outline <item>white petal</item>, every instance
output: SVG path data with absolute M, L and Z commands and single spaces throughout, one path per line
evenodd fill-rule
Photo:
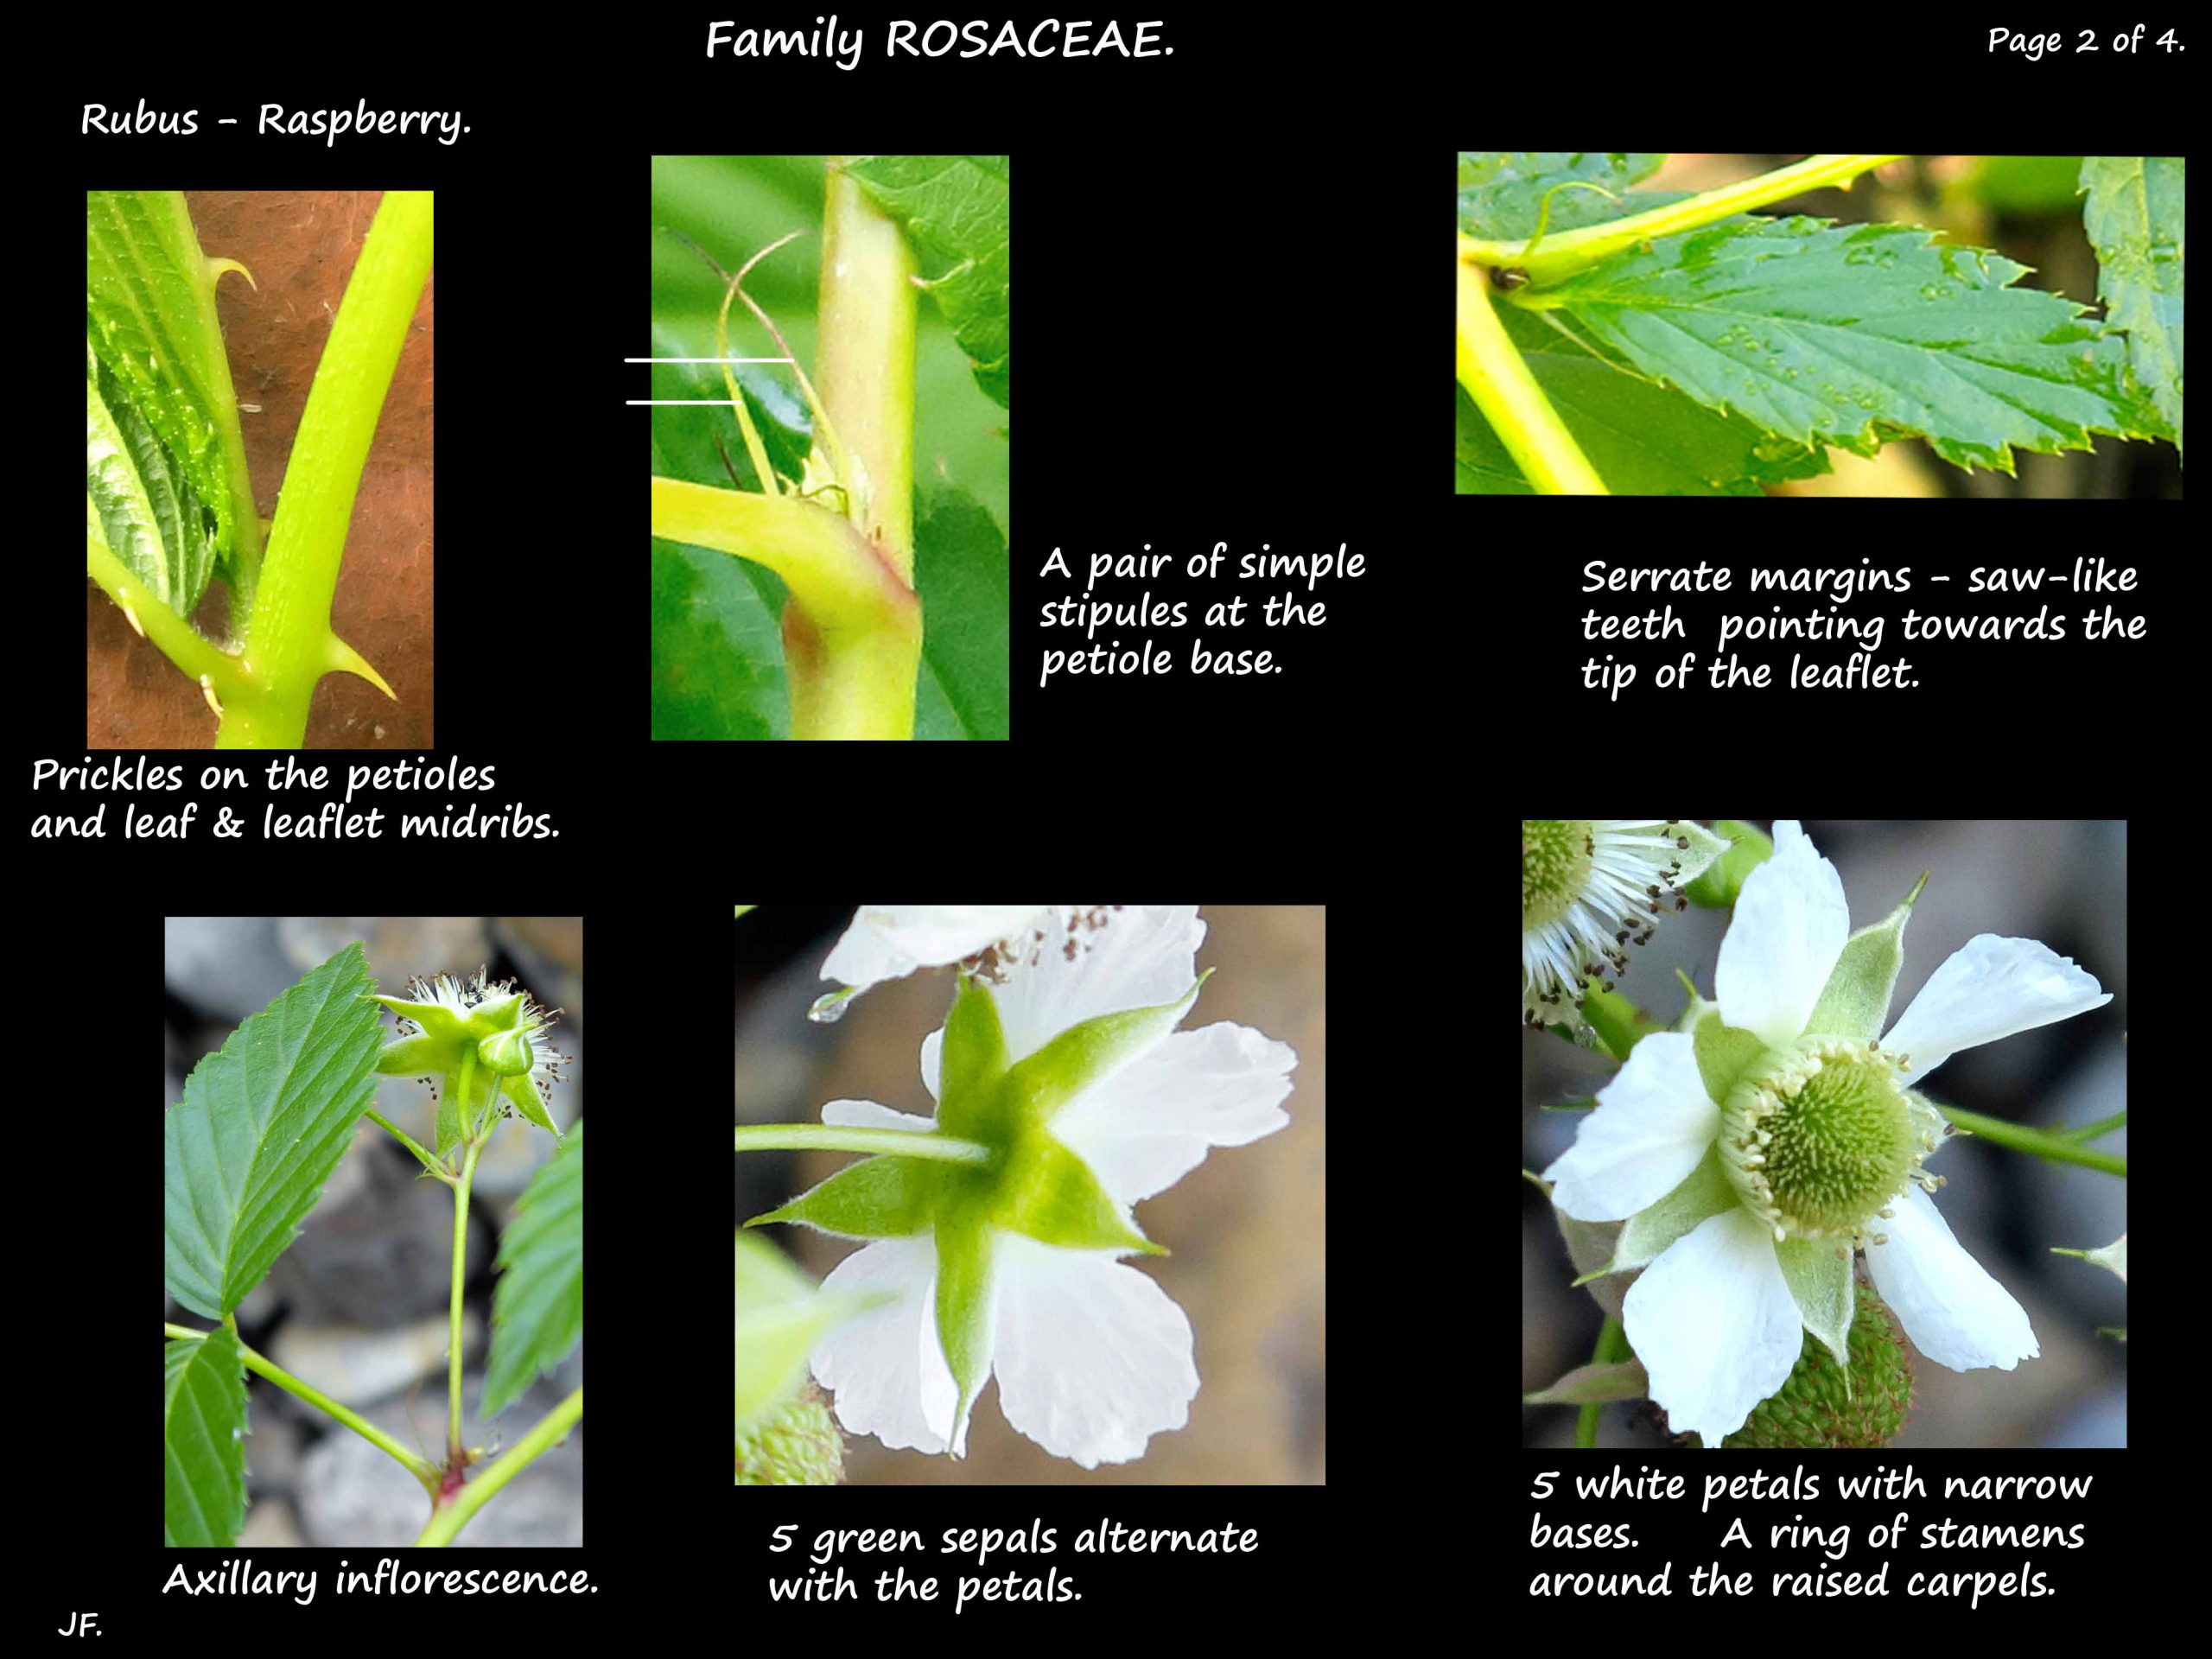
M 1911 1080 L 1916 1083 L 1956 1052 L 2094 1009 L 2111 1001 L 2095 977 L 2037 941 L 1978 934 L 1938 968 L 1883 1039 L 1884 1046 L 1910 1058 Z
M 822 1108 L 821 1117 L 824 1125 L 892 1129 L 918 1133 L 932 1130 L 936 1127 L 934 1119 L 903 1113 L 868 1101 L 842 1100 L 830 1102 Z
M 1090 930 L 1081 916 L 1073 932 L 1062 919 L 1056 934 L 1039 948 L 1034 965 L 1024 963 L 993 989 L 1013 1061 L 1019 1062 L 1073 1025 L 1095 1016 L 1173 1002 L 1188 992 L 1196 976 L 1195 956 L 1207 931 L 1194 906 L 1130 906 L 1104 911 L 1103 926 Z M 1070 942 L 1077 947 L 1071 959 L 1065 950 Z
M 1893 1205 L 1894 1217 L 1870 1224 L 1887 1236 L 1887 1243 L 1869 1245 L 1866 1252 L 1874 1285 L 1922 1354 L 1957 1371 L 1991 1366 L 2011 1371 L 2021 1357 L 2037 1357 L 2040 1351 L 2024 1308 L 1959 1244 L 1925 1192 L 1913 1185 Z
M 1291 1093 L 1290 1072 L 1298 1061 L 1293 1049 L 1247 1027 L 1223 1022 L 1195 1032 L 1177 1032 L 1129 1066 L 1080 1096 L 1053 1120 L 1052 1133 L 1082 1159 L 1116 1198 L 1128 1204 L 1166 1189 L 1202 1161 L 1211 1146 L 1242 1146 L 1282 1128 L 1290 1121 L 1280 1104 Z
M 991 946 L 1029 925 L 1033 918 L 1057 907 L 1036 906 L 863 906 L 825 963 L 822 977 L 858 987 L 912 974 L 917 967 L 955 963 Z
M 1756 1217 L 1740 1207 L 1707 1218 L 1645 1268 L 1624 1298 L 1624 1319 L 1630 1342 L 1649 1376 L 1652 1398 L 1664 1408 L 1676 1433 L 1694 1430 L 1711 1448 L 1742 1425 L 1752 1409 L 1786 1382 L 1802 1351 L 1802 1325 L 1768 1233 Z
M 999 1236 L 999 1290 L 995 1355 L 1001 1409 L 1012 1426 L 1056 1455 L 1070 1458 L 1085 1468 L 1139 1458 L 1150 1435 L 1184 1426 L 1198 1385 L 1190 1324 L 1181 1310 L 1149 1277 L 1103 1253 L 1057 1249 L 1010 1233 Z
M 1719 1131 L 1719 1112 L 1705 1090 L 1692 1039 L 1685 1034 L 1665 1033 L 1649 1035 L 1637 1046 L 1621 1071 L 1599 1096 L 1599 1106 L 1585 1119 L 1573 1146 L 1543 1173 L 1554 1185 L 1553 1202 L 1570 1217 L 1588 1221 L 1624 1219 L 1665 1196 L 1695 1168 Z
M 833 1328 L 817 1343 L 810 1362 L 817 1381 L 834 1394 L 836 1415 L 848 1432 L 876 1435 L 886 1446 L 938 1452 L 947 1449 L 958 1392 L 937 1337 L 934 1313 L 936 1252 L 933 1235 L 873 1242 L 840 1263 L 823 1281 L 823 1291 L 889 1294 L 893 1300 Z
M 1730 926 L 1719 949 L 1715 974 L 1716 1000 L 1726 1025 L 1752 1032 L 1774 1048 L 1784 1046 L 1800 1037 L 1850 933 L 1848 909 L 1840 878 L 1832 863 L 1820 855 L 1796 821 L 1784 820 L 1774 823 L 1774 854 L 1745 880 Z

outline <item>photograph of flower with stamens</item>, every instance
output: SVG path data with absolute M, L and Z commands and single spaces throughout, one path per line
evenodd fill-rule
M 1771 1446 L 2125 1444 L 2125 827 L 2120 822 L 1720 821 L 1679 826 L 1682 854 L 1710 837 L 1721 846 L 1701 870 L 1647 884 L 1667 941 L 1620 972 L 1619 933 L 1646 934 L 1622 899 L 1619 852 L 1610 871 L 1595 854 L 1617 821 L 1524 821 L 1524 1437 L 1529 1445 Z M 1620 914 L 1614 937 L 1594 927 L 1547 998 L 1531 999 L 1531 927 L 1541 916 Z

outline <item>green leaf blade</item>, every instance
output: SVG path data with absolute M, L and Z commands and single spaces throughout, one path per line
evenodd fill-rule
M 2131 370 L 2170 429 L 2177 450 L 2183 445 L 2185 157 L 2088 156 L 2082 159 L 2079 186 L 2087 194 L 2083 220 L 2100 263 L 2100 291 L 2111 325 L 2126 334 Z
M 905 227 L 923 270 L 923 278 L 970 361 L 977 385 L 1001 407 L 1009 407 L 1009 157 L 1006 156 L 853 156 L 843 168 L 880 207 Z
M 176 1339 L 165 1342 L 165 1545 L 229 1547 L 235 1540 L 244 1522 L 246 1501 L 244 1436 L 248 1419 L 242 1357 L 235 1332 L 224 1327 L 199 1340 Z
M 1675 197 L 1630 191 L 1630 187 L 1656 171 L 1668 157 L 1662 153 L 1539 152 L 1459 152 L 1458 227 L 1472 237 L 1502 240 L 1521 240 L 1535 234 L 1548 196 L 1551 203 L 1546 236 L 1602 223 Z M 1601 187 L 1560 188 L 1564 185 Z
M 165 1281 L 171 1298 L 207 1318 L 219 1320 L 232 1311 L 288 1247 L 352 1140 L 354 1126 L 372 1099 L 380 1029 L 361 946 L 354 944 L 336 954 L 238 1027 L 218 1053 L 203 1059 L 188 1079 L 184 1100 L 165 1112 Z
M 1757 496 L 1765 485 L 1820 474 L 1829 465 L 1823 451 L 1773 438 L 1742 416 L 1705 407 L 1676 390 L 1623 369 L 1533 315 L 1506 307 L 1502 318 L 1509 336 L 1585 454 L 1614 493 L 1675 496 Z M 1528 494 L 1532 488 L 1463 388 L 1457 390 L 1457 493 L 1463 494 Z
M 583 1125 L 580 1121 L 570 1130 L 555 1157 L 539 1169 L 523 1194 L 502 1236 L 498 1259 L 503 1274 L 494 1292 L 493 1338 L 481 1406 L 482 1416 L 492 1417 L 525 1390 L 535 1379 L 560 1363 L 581 1339 L 582 1326 L 582 1241 Z
M 175 565 L 233 568 L 239 553 L 259 546 L 238 410 L 213 302 L 214 276 L 199 244 L 181 192 L 88 192 L 88 344 L 104 372 L 107 404 L 119 416 L 127 408 L 160 454 L 177 501 L 205 511 L 206 520 L 170 554 Z M 181 613 L 188 612 L 199 592 L 187 584 L 165 595 Z
M 1600 346 L 1711 407 L 1734 410 L 1792 443 L 1829 443 L 1871 455 L 1888 436 L 1918 433 L 1953 464 L 2012 472 L 2014 448 L 2045 453 L 2090 448 L 2092 433 L 2140 435 L 2145 410 L 2125 383 L 2125 348 L 2063 297 L 2012 285 L 2026 270 L 2000 255 L 1936 244 L 1928 231 L 1901 226 L 1840 226 L 1802 219 L 1738 219 L 1658 242 L 1512 302 L 1560 313 Z
M 1009 736 L 1009 563 L 1005 537 L 987 511 L 963 491 L 935 489 L 923 494 L 916 520 L 916 583 L 926 619 L 916 738 L 1001 741 Z

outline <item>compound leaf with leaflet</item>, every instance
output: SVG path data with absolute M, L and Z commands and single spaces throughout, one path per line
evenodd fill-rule
M 233 1310 L 289 1244 L 351 1141 L 355 1125 L 373 1098 L 380 1024 L 360 944 L 340 950 L 239 1026 L 218 1052 L 201 1060 L 188 1079 L 183 1101 L 165 1111 L 165 1277 L 168 1293 L 178 1303 L 213 1320 Z
M 2125 345 L 2062 296 L 2012 286 L 2026 269 L 1996 253 L 1939 244 L 1927 230 L 1896 225 L 1835 226 L 1799 216 L 1785 219 L 1737 219 L 1656 242 L 1542 289 L 1522 289 L 1510 303 L 1560 311 L 1599 345 L 1712 407 L 1732 410 L 1795 443 L 1827 442 L 1871 455 L 1886 436 L 1920 433 L 1948 461 L 2012 472 L 2014 448 L 2044 453 L 2089 448 L 2092 432 L 2139 435 L 2156 417 L 2126 382 Z
M 582 1325 L 582 1240 L 583 1124 L 580 1122 L 570 1129 L 556 1155 L 535 1173 L 501 1236 L 498 1261 L 502 1274 L 494 1294 L 492 1342 L 480 1414 L 492 1417 L 527 1389 L 534 1379 L 559 1363 L 581 1339 Z
M 1501 321 L 1551 404 L 1609 487 L 1616 493 L 1677 496 L 1761 494 L 1761 486 L 1827 471 L 1825 453 L 1771 436 L 1742 416 L 1705 407 L 1665 386 L 1621 369 L 1532 315 L 1503 307 Z M 1465 391 L 1458 389 L 1456 492 L 1462 494 L 1526 494 L 1533 489 Z
M 1009 309 L 1009 157 L 1006 156 L 853 156 L 843 166 L 882 209 L 902 225 L 914 247 L 925 281 L 970 360 L 978 385 L 1001 407 L 1008 406 Z
M 247 1411 L 242 1360 L 236 1332 L 225 1326 L 200 1339 L 174 1339 L 165 1342 L 165 1447 L 164 1540 L 166 1546 L 230 1546 L 243 1525 L 246 1503 L 244 1443 Z
M 214 286 L 222 265 L 200 250 L 181 192 L 88 192 L 88 349 L 99 359 L 91 393 L 101 397 L 124 437 L 156 507 L 164 501 L 150 474 L 156 464 L 167 476 L 168 512 L 157 513 L 164 531 L 184 532 L 181 543 L 168 548 L 163 582 L 156 582 L 111 531 L 110 547 L 182 614 L 190 611 L 214 565 L 236 580 L 257 557 L 259 537 L 236 400 L 215 309 Z M 93 433 L 88 463 L 99 466 L 101 434 Z
M 2113 326 L 2126 333 L 2131 368 L 2171 431 L 2177 449 L 2183 448 L 2183 263 L 2185 208 L 2185 157 L 2088 156 L 2083 158 L 2079 181 L 2087 196 L 2084 223 L 2100 261 L 2100 292 Z

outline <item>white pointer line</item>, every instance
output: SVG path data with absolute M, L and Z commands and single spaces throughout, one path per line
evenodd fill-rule
M 722 363 L 744 364 L 791 363 L 795 360 L 787 357 L 768 357 L 765 358 L 629 358 L 622 360 L 627 363 L 717 364 Z
M 625 400 L 627 406 L 656 406 L 702 404 L 718 406 L 731 406 L 734 401 L 731 399 L 696 399 L 637 400 Z

